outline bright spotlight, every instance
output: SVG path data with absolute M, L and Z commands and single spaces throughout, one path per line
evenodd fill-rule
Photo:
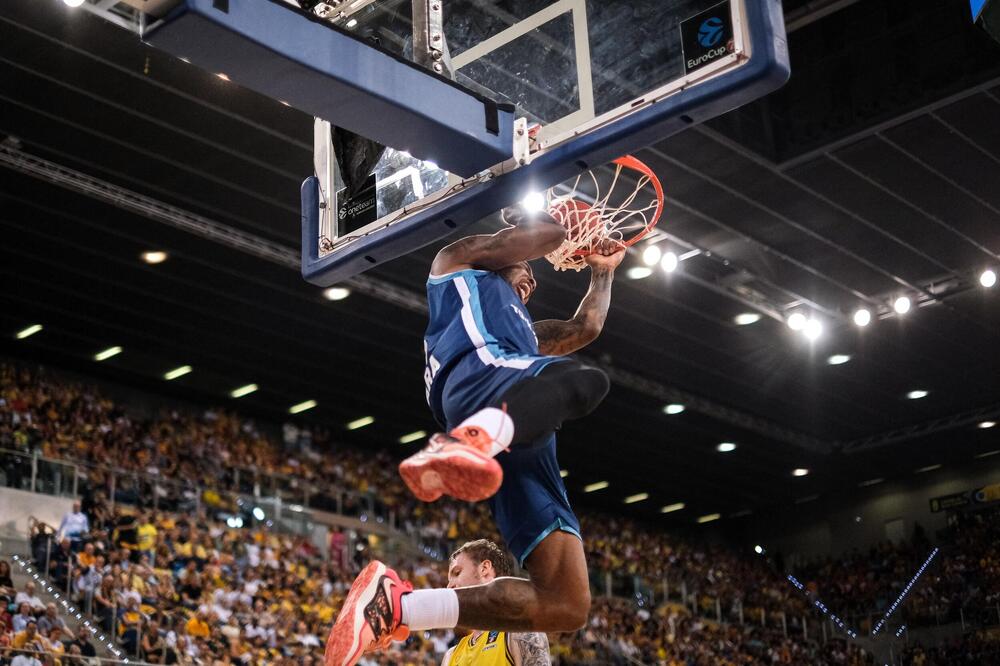
M 987 269 L 980 275 L 979 280 L 980 284 L 984 287 L 989 288 L 993 287 L 997 281 L 997 275 L 993 270 Z
M 351 294 L 350 289 L 343 287 L 331 287 L 323 291 L 324 297 L 332 301 L 339 301 L 347 298 Z
M 907 313 L 910 309 L 912 304 L 910 299 L 905 296 L 901 296 L 894 301 L 893 307 L 895 311 L 899 314 L 903 314 Z
M 647 278 L 652 274 L 652 270 L 650 268 L 643 266 L 637 266 L 628 269 L 626 273 L 629 278 L 635 280 Z
M 725 453 L 734 451 L 737 447 L 736 443 L 730 442 L 723 442 L 718 444 L 716 448 L 718 452 Z
M 741 326 L 750 325 L 757 322 L 761 319 L 761 315 L 757 313 L 742 313 L 734 316 L 734 321 L 736 324 Z
M 663 412 L 668 415 L 676 415 L 681 413 L 685 411 L 685 405 L 678 403 L 672 403 L 667 405 L 663 408 Z
M 674 271 L 677 269 L 679 262 L 678 256 L 672 252 L 668 252 L 663 255 L 660 263 L 661 267 L 664 271 L 669 273 Z
M 539 192 L 531 192 L 521 201 L 521 205 L 524 210 L 529 213 L 538 212 L 544 210 L 546 206 L 546 199 L 543 193 Z
M 755 545 L 754 550 L 756 554 L 760 555 L 764 553 L 764 548 L 760 545 Z
M 992 428 L 996 426 L 996 421 L 982 421 L 977 424 L 978 429 L 988 429 Z
M 868 309 L 861 308 L 854 313 L 853 320 L 856 325 L 860 327 L 866 327 L 871 321 L 871 313 Z
M 658 245 L 649 245 L 644 250 L 642 254 L 642 262 L 647 266 L 655 266 L 660 260 L 662 255 L 662 251 Z
M 809 470 L 805 468 L 797 468 L 792 471 L 792 475 L 796 477 L 803 477 L 809 475 Z
M 930 392 L 920 389 L 916 389 L 918 390 L 913 390 L 907 393 L 906 396 L 908 399 L 915 400 L 924 398 L 928 396 Z
M 141 253 L 140 257 L 146 264 L 155 265 L 161 263 L 168 259 L 168 254 L 163 251 L 148 251 Z
M 64 4 L 70 7 L 75 8 L 81 6 L 84 2 L 84 0 L 63 0 Z
M 807 320 L 804 314 L 796 312 L 787 317 L 786 322 L 789 328 L 794 331 L 798 331 L 803 330 L 807 323 Z
M 814 341 L 821 337 L 823 330 L 822 323 L 816 319 L 809 319 L 805 324 L 803 328 L 803 333 L 809 340 Z
M 850 355 L 844 354 L 836 354 L 831 356 L 827 359 L 827 363 L 831 365 L 840 365 L 849 362 L 851 358 Z
M 261 507 L 254 507 L 252 512 L 255 519 L 262 522 L 265 518 L 265 513 Z

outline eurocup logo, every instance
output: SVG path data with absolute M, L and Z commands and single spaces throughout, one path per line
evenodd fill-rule
M 698 41 L 701 46 L 708 48 L 715 46 L 721 39 L 723 35 L 723 22 L 720 18 L 712 17 L 705 20 L 699 28 L 698 35 Z

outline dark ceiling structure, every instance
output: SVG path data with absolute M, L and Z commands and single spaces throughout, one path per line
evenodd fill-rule
M 625 269 L 640 265 L 639 255 L 628 257 L 616 285 L 605 333 L 585 354 L 613 374 L 612 394 L 593 416 L 563 429 L 560 454 L 573 500 L 620 510 L 626 496 L 649 493 L 627 510 L 677 526 L 714 512 L 731 519 L 938 465 L 965 464 L 1000 448 L 1000 428 L 979 428 L 983 421 L 1000 420 L 1000 289 L 979 286 L 980 272 L 1000 265 L 1000 46 L 970 22 L 964 2 L 798 2 L 786 2 L 793 70 L 791 83 L 774 95 L 641 151 L 666 186 L 665 243 L 688 255 L 676 272 L 629 280 Z M 272 422 L 291 418 L 336 428 L 344 441 L 410 453 L 419 443 L 397 443 L 408 432 L 435 429 L 422 396 L 423 285 L 434 247 L 389 263 L 349 283 L 350 297 L 332 302 L 295 271 L 299 234 L 298 185 L 312 170 L 312 118 L 142 45 L 134 33 L 54 0 L 10 0 L 0 13 L 0 267 L 0 352 L 161 393 L 220 404 Z M 539 289 L 529 308 L 536 318 L 569 317 L 586 288 L 586 275 L 556 274 L 539 265 Z M 825 329 L 816 341 L 790 330 L 782 318 L 796 309 L 819 318 Z M 856 327 L 850 317 L 861 306 L 876 314 L 869 327 Z M 139 259 L 147 250 L 165 251 L 170 258 L 154 266 Z M 125 352 L 100 363 L 92 355 L 115 344 Z M 289 418 L 288 407 L 308 399 L 316 408 Z M 758 322 L 739 326 L 733 318 L 748 311 L 763 314 Z M 165 382 L 166 370 L 190 364 L 192 373 Z M 229 392 L 250 382 L 260 390 L 237 400 Z M 18 341 L 13 333 L 38 322 L 42 332 Z M 376 419 L 367 427 L 348 431 L 344 425 L 366 415 Z M 903 316 L 891 310 L 900 295 L 915 305 Z M 682 501 L 686 509 L 660 516 L 660 507 Z M 582 493 L 596 480 L 610 484 L 600 492 Z M 682 413 L 665 414 L 669 402 L 686 406 Z M 720 442 L 736 443 L 735 451 L 719 453 Z

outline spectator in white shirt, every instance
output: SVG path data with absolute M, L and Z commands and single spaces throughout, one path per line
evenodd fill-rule
M 35 593 L 36 587 L 34 581 L 28 581 L 23 591 L 17 593 L 15 600 L 15 604 L 19 605 L 23 603 L 29 604 L 33 611 L 44 611 L 45 605 Z
M 72 511 L 64 515 L 60 524 L 57 535 L 58 540 L 67 537 L 74 542 L 78 541 L 89 532 L 89 522 L 87 516 L 81 510 L 81 502 L 75 501 L 72 506 Z
M 41 661 L 34 655 L 38 654 L 32 649 L 25 648 L 25 651 L 18 652 L 10 662 L 11 666 L 43 666 Z

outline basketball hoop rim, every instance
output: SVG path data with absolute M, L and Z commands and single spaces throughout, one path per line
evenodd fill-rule
M 620 242 L 626 248 L 632 246 L 650 233 L 657 223 L 662 215 L 664 203 L 664 193 L 660 180 L 649 166 L 637 158 L 631 155 L 627 155 L 614 159 L 611 163 L 636 172 L 649 179 L 649 182 L 639 186 L 651 185 L 655 191 L 657 204 L 656 209 L 645 228 L 630 238 Z M 580 249 L 572 254 L 579 257 L 593 255 L 595 250 Z M 587 202 L 573 198 L 568 198 L 576 205 L 582 205 L 588 208 L 592 207 Z

